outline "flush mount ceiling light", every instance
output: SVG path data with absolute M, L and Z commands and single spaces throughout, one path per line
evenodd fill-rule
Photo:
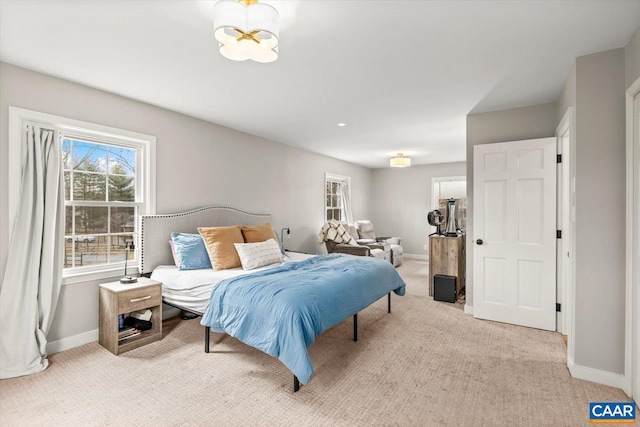
M 407 157 L 404 157 L 403 153 L 399 152 L 396 157 L 391 158 L 389 163 L 390 167 L 395 168 L 400 168 L 407 167 L 411 166 L 411 158 Z
M 214 6 L 214 36 L 218 40 L 220 53 L 226 58 L 237 61 L 242 61 L 250 59 L 257 62 L 266 63 L 275 61 L 278 57 L 279 29 L 279 15 L 277 10 L 268 4 L 259 4 L 257 0 L 221 0 Z

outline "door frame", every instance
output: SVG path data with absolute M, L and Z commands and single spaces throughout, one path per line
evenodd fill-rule
M 562 214 L 557 223 L 558 230 L 562 230 L 561 249 L 558 253 L 557 266 L 561 272 L 557 285 L 560 289 L 561 301 L 561 311 L 560 315 L 562 326 L 562 333 L 568 337 L 567 352 L 567 365 L 571 366 L 575 358 L 575 255 L 575 231 L 572 227 L 572 223 L 575 219 L 575 201 L 572 196 L 575 192 L 575 162 L 573 154 L 575 150 L 575 109 L 570 105 L 565 113 L 556 130 L 558 150 L 562 157 L 559 170 L 561 175 L 559 204 Z M 563 256 L 568 249 L 569 256 Z
M 626 90 L 626 229 L 626 270 L 625 345 L 625 393 L 638 403 L 640 399 L 640 340 L 638 336 L 640 332 L 640 267 L 633 263 L 640 250 L 639 228 L 640 202 L 638 183 L 638 177 L 640 170 L 636 170 L 636 164 L 640 151 L 640 140 L 634 132 L 634 118 L 639 112 L 635 111 L 634 104 L 635 99 L 640 95 L 640 77 Z

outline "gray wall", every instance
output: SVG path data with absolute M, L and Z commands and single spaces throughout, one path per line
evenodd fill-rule
M 624 49 L 625 55 L 625 87 L 627 88 L 636 81 L 640 74 L 640 27 L 635 32 L 627 45 Z
M 431 232 L 431 228 L 427 222 L 427 213 L 432 209 L 432 194 L 431 181 L 432 177 L 457 176 L 466 176 L 465 162 L 413 166 L 409 168 L 401 168 L 395 169 L 389 168 L 373 169 L 372 174 L 371 188 L 375 190 L 370 194 L 371 202 L 371 218 L 378 236 L 401 236 L 404 253 L 409 254 L 426 256 L 429 252 L 424 249 L 424 245 L 428 245 L 428 236 Z
M 576 67 L 574 63 L 565 81 L 557 102 L 556 115 L 556 120 L 558 125 L 566 113 L 569 107 L 575 107 L 576 103 Z
M 8 252 L 7 160 L 8 144 L 8 106 L 14 106 L 89 122 L 157 136 L 157 213 L 170 213 L 206 205 L 226 205 L 253 212 L 267 212 L 272 214 L 274 228 L 291 227 L 291 239 L 286 241 L 286 248 L 317 253 L 316 236 L 324 220 L 324 172 L 351 176 L 353 209 L 355 217 L 367 217 L 369 210 L 369 195 L 371 191 L 371 169 L 304 151 L 207 122 L 60 79 L 27 70 L 0 62 L 0 276 L 3 276 Z M 64 286 L 49 340 L 54 341 L 97 329 L 97 282 Z
M 473 149 L 474 145 L 540 138 L 554 136 L 557 124 L 556 117 L 556 103 L 514 109 L 469 115 L 467 115 L 467 160 L 466 164 L 467 186 L 467 223 L 466 246 L 467 259 L 466 272 L 466 304 L 473 307 L 473 252 L 475 239 L 473 235 Z
M 576 178 L 576 272 L 575 283 L 576 296 L 575 364 L 620 374 L 624 373 L 625 266 L 625 70 L 623 48 L 581 57 L 576 59 L 576 151 L 575 156 Z

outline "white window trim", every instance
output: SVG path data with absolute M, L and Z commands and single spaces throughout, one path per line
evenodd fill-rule
M 68 118 L 10 106 L 9 111 L 8 177 L 9 241 L 13 232 L 14 223 L 18 208 L 20 193 L 22 157 L 23 155 L 22 128 L 25 123 L 37 123 L 41 125 L 50 126 L 56 130 L 76 134 L 90 136 L 97 139 L 109 139 L 133 143 L 137 146 L 143 145 L 147 154 L 142 161 L 143 172 L 148 178 L 141 189 L 146 200 L 144 212 L 138 214 L 156 214 L 156 137 L 154 136 L 96 124 Z M 63 285 L 86 282 L 110 278 L 123 274 L 123 268 L 116 263 L 91 271 L 66 271 L 63 276 Z M 128 269 L 134 270 L 138 268 L 137 256 L 135 261 L 129 263 Z
M 346 183 L 348 195 L 351 201 L 351 177 L 327 172 L 325 172 L 324 186 L 323 191 L 324 199 L 323 197 L 324 213 L 324 222 L 327 222 L 327 217 L 326 196 L 326 186 L 327 182 L 341 182 Z

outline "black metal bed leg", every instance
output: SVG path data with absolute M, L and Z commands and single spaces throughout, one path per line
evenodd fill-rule
M 388 293 L 388 313 L 391 313 L 391 293 Z
M 300 384 L 298 379 L 297 376 L 294 375 L 294 392 L 295 392 L 299 391 L 300 387 Z
M 210 347 L 210 328 L 211 327 L 207 326 L 205 328 L 205 353 L 209 353 Z
M 358 337 L 357 318 L 357 312 L 353 317 L 353 342 L 358 341 Z

